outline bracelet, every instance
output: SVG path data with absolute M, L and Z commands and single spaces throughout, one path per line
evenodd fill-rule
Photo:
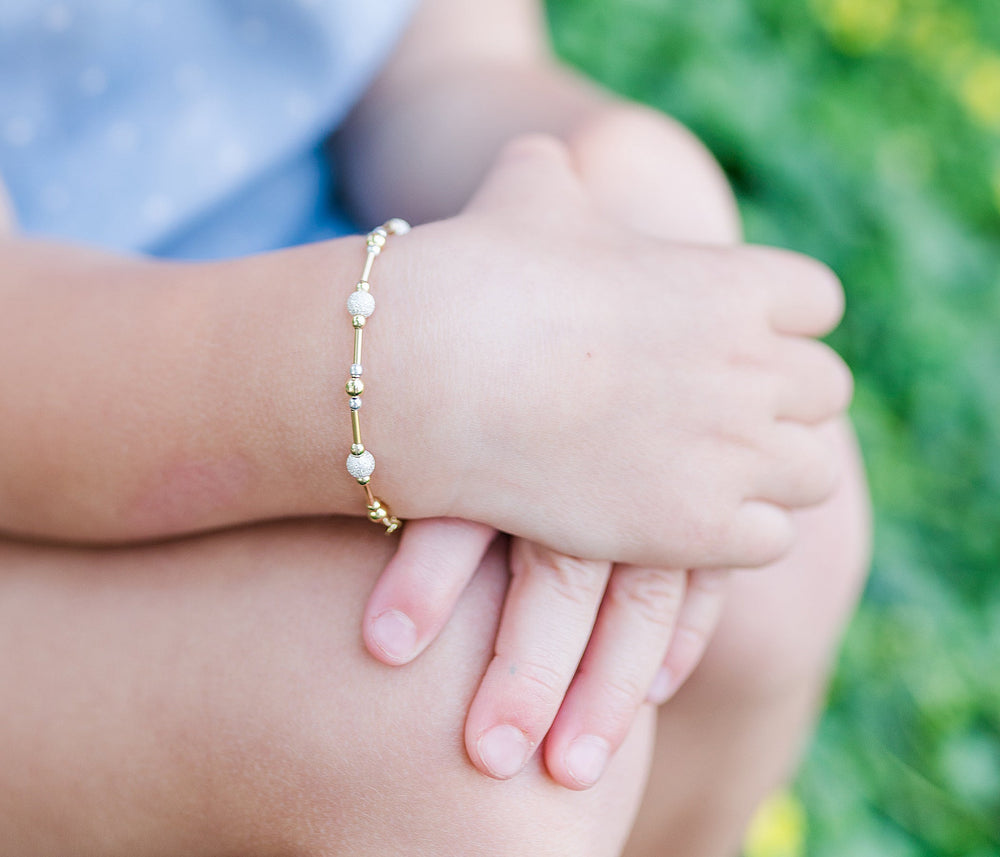
M 374 296 L 370 292 L 369 279 L 375 258 L 380 254 L 389 234 L 403 235 L 410 230 L 410 224 L 399 218 L 393 218 L 366 235 L 367 256 L 362 273 L 355 290 L 347 299 L 347 308 L 352 317 L 354 332 L 354 356 L 349 371 L 350 377 L 346 384 L 352 424 L 352 443 L 346 464 L 348 472 L 364 489 L 367 499 L 368 518 L 373 522 L 384 525 L 386 534 L 391 534 L 401 527 L 403 522 L 393 515 L 385 503 L 374 495 L 370 485 L 371 475 L 375 468 L 375 457 L 363 445 L 360 424 L 360 412 L 364 387 L 361 377 L 363 373 L 362 356 L 363 329 L 367 319 L 374 312 L 375 304 Z

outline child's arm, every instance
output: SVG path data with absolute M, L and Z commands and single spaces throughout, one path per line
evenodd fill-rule
M 366 332 L 366 444 L 379 458 L 376 487 L 402 517 L 455 516 L 484 522 L 574 555 L 679 567 L 762 563 L 784 549 L 790 535 L 786 506 L 808 504 L 828 493 L 834 476 L 811 418 L 841 409 L 849 389 L 848 374 L 834 354 L 809 338 L 829 329 L 841 312 L 838 286 L 825 269 L 792 254 L 758 248 L 710 249 L 670 245 L 620 227 L 597 211 L 557 143 L 533 137 L 508 149 L 462 216 L 417 228 L 385 249 L 371 281 L 380 306 Z M 43 537 L 101 540 L 153 537 L 261 518 L 361 511 L 361 491 L 344 472 L 350 437 L 344 384 L 353 334 L 345 304 L 365 254 L 359 237 L 228 262 L 194 265 L 157 263 L 11 239 L 0 245 L 3 314 L 0 325 L 0 529 Z M 653 527 L 639 508 L 659 510 Z
M 321 511 L 355 514 L 361 504 L 360 488 L 345 475 L 346 400 L 341 379 L 349 364 L 351 324 L 343 305 L 364 259 L 363 240 L 356 238 L 243 261 L 212 265 L 174 264 L 114 256 L 80 248 L 11 237 L 0 242 L 0 527 L 10 533 L 67 540 L 104 541 L 157 537 L 260 518 Z M 388 345 L 388 331 L 371 346 Z

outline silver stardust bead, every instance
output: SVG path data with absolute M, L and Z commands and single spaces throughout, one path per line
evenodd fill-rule
M 347 308 L 350 315 L 367 317 L 371 316 L 375 308 L 375 301 L 374 297 L 370 292 L 359 290 L 354 290 L 347 299 Z
M 372 453 L 367 450 L 360 455 L 348 455 L 346 462 L 347 469 L 351 476 L 357 479 L 370 477 L 375 468 L 375 459 Z
M 359 363 L 354 363 L 350 365 L 350 370 L 349 374 L 354 377 L 360 377 L 363 373 L 363 366 Z
M 403 235 L 410 231 L 411 227 L 409 223 L 401 218 L 391 218 L 385 225 L 386 230 L 392 234 Z

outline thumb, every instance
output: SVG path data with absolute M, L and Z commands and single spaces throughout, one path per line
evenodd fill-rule
M 570 151 L 564 142 L 553 136 L 539 133 L 516 136 L 502 148 L 492 167 L 465 208 L 467 212 L 513 208 L 522 210 L 544 205 L 547 210 L 577 207 L 585 200 L 585 192 L 574 165 Z

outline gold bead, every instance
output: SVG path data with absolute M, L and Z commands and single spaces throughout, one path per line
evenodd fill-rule
M 352 377 L 347 382 L 345 386 L 346 392 L 351 396 L 358 396 L 362 394 L 364 390 L 364 384 L 360 378 Z
M 351 448 L 351 455 L 360 455 L 364 453 L 365 449 L 364 445 L 360 443 L 352 443 Z
M 393 533 L 402 525 L 402 521 L 394 516 L 392 516 L 383 522 L 386 526 L 386 535 Z
M 361 485 L 367 485 L 371 480 L 370 476 L 357 477 L 357 482 Z
M 354 315 L 352 319 L 353 326 L 357 329 L 363 328 L 365 326 L 366 320 L 365 316 L 359 315 Z
M 386 242 L 386 235 L 384 229 L 379 228 L 374 230 L 367 235 L 367 244 L 370 246 L 375 246 L 380 248 L 384 246 Z
M 357 290 L 366 291 L 370 291 L 370 282 L 362 280 L 357 283 Z
M 389 515 L 383 507 L 379 507 L 377 508 L 370 508 L 369 517 L 373 522 L 379 523 Z

